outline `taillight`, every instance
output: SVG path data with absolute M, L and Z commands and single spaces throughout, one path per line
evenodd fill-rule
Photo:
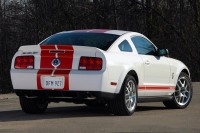
M 79 66 L 79 70 L 101 70 L 102 68 L 102 63 L 103 65 L 102 58 L 96 57 L 86 57 L 82 56 L 80 59 Z
M 13 66 L 17 69 L 34 69 L 34 56 L 19 56 L 15 58 L 15 66 Z

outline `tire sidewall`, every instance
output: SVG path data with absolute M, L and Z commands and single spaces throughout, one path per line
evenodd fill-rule
M 25 113 L 34 114 L 39 114 L 45 112 L 47 108 L 48 104 L 48 102 L 44 100 L 38 99 L 34 99 L 23 97 L 19 97 L 20 103 L 22 109 Z

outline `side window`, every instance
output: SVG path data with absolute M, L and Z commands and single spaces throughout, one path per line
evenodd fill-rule
M 142 37 L 132 37 L 131 39 L 135 46 L 138 52 L 138 54 L 147 55 L 153 55 L 156 51 L 156 50 L 153 44 L 144 38 Z
M 118 47 L 119 47 L 120 51 L 128 52 L 132 52 L 132 49 L 130 45 L 127 40 L 124 40 L 124 41 L 120 43 Z

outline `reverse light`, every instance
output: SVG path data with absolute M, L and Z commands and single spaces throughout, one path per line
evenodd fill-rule
M 14 67 L 17 69 L 34 69 L 34 56 L 19 56 L 15 58 L 15 63 Z
M 102 65 L 103 63 L 102 58 L 96 57 L 88 57 L 82 56 L 80 59 L 79 66 L 79 70 L 101 70 L 102 69 Z

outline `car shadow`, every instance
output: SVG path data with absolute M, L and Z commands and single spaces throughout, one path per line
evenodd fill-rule
M 136 112 L 150 111 L 153 110 L 166 110 L 169 108 L 167 108 L 163 106 L 163 107 L 149 106 L 137 106 Z
M 46 119 L 63 118 L 80 117 L 89 117 L 108 116 L 112 116 L 108 110 L 109 109 L 101 108 L 96 108 L 88 107 L 83 105 L 81 106 L 77 106 L 59 107 L 52 107 L 47 109 L 45 113 L 41 114 L 27 114 L 22 111 L 23 110 L 19 110 L 1 111 L 0 114 L 0 122 L 15 121 L 22 121 L 35 120 Z
M 19 121 L 37 120 L 44 119 L 64 118 L 81 117 L 79 118 L 88 117 L 121 117 L 119 116 L 115 116 L 112 114 L 110 112 L 108 108 L 98 107 L 89 107 L 82 105 L 78 106 L 74 106 L 62 107 L 54 107 L 48 108 L 46 112 L 42 114 L 27 114 L 22 111 L 23 110 L 19 110 L 1 111 L 0 114 L 0 122 Z M 167 108 L 163 107 L 142 106 L 138 106 L 136 112 L 150 111 L 153 110 L 167 110 Z

